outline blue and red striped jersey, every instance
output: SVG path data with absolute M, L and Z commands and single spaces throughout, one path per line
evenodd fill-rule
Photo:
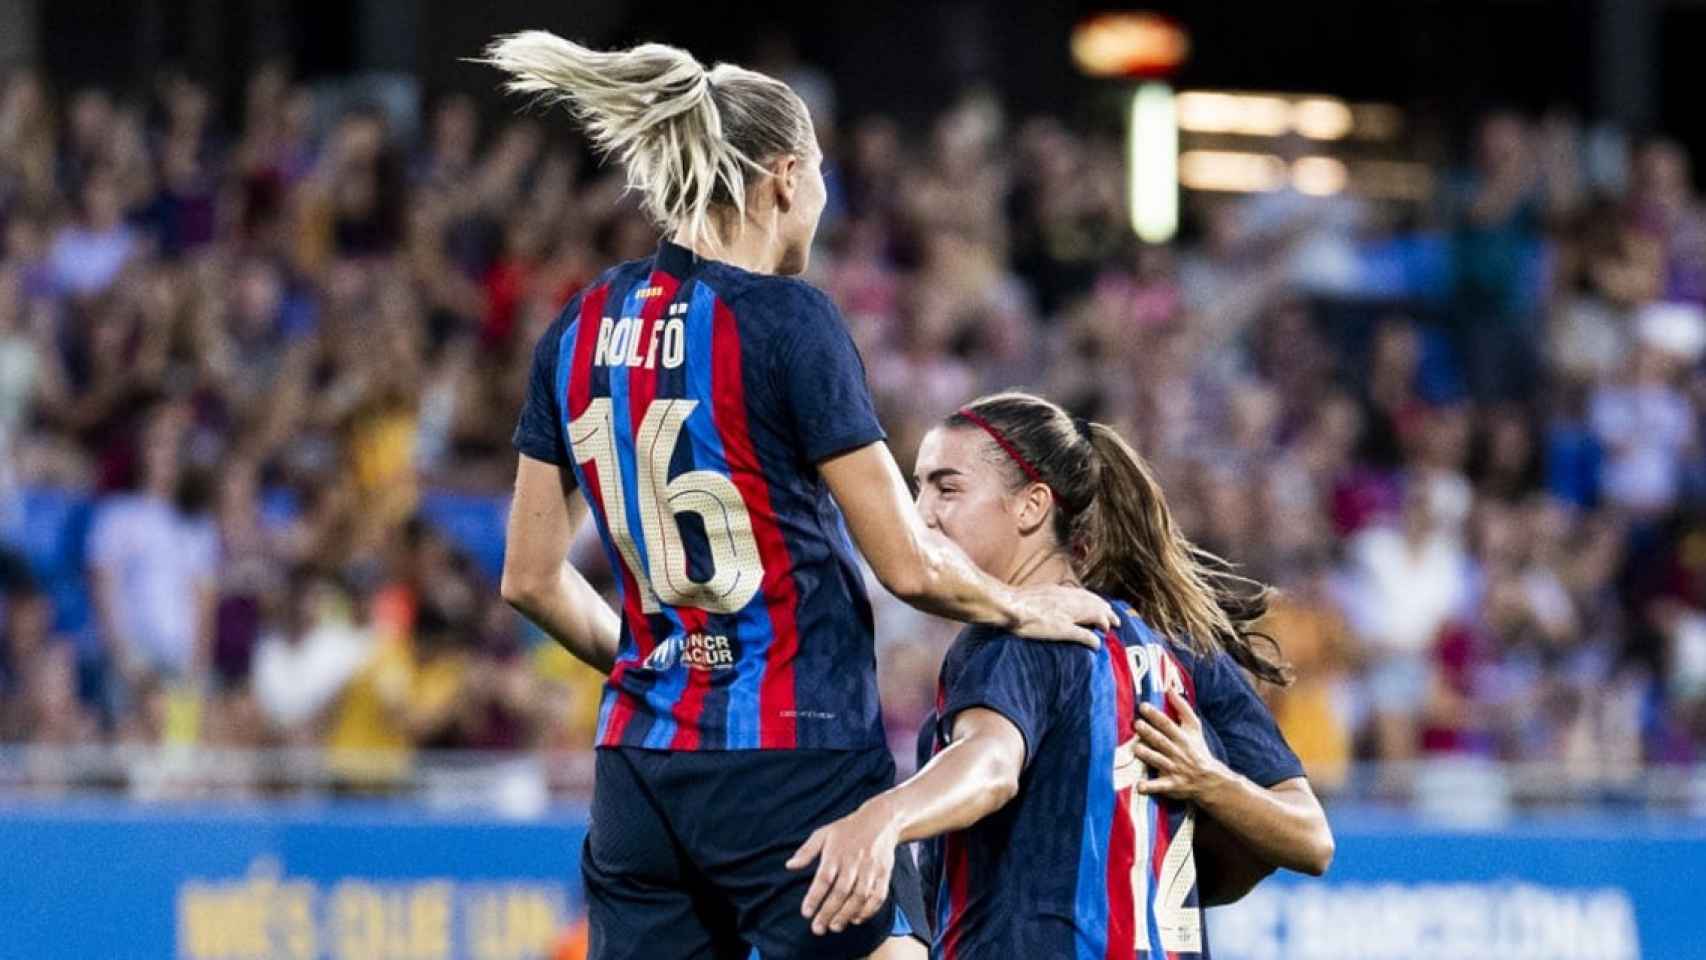
M 877 696 L 871 609 L 843 519 L 815 465 L 832 455 L 883 440 L 857 350 L 828 297 L 800 280 L 749 272 L 664 242 L 655 257 L 614 267 L 573 299 L 536 348 L 529 394 L 514 440 L 522 454 L 569 468 L 588 501 L 618 585 L 623 623 L 619 653 L 601 704 L 596 743 L 679 750 L 824 748 L 861 749 L 884 744 Z
M 920 737 L 920 764 L 946 745 L 955 715 L 971 707 L 991 708 L 1013 722 L 1027 742 L 1019 793 L 1007 805 L 972 826 L 929 842 L 924 857 L 927 902 L 935 903 L 936 939 L 932 956 L 949 960 L 1016 956 L 1188 960 L 1208 956 L 1191 849 L 1196 816 L 1189 804 L 1145 796 L 1134 790 L 1145 769 L 1131 751 L 1137 704 L 1147 701 L 1169 712 L 1165 692 L 1179 690 L 1202 715 L 1212 750 L 1264 786 L 1301 774 L 1301 768 L 1243 674 L 1224 655 L 1203 659 L 1157 636 L 1126 603 L 1110 598 L 1121 618 L 1099 650 L 1025 640 L 985 627 L 967 628 L 951 648 L 941 669 L 936 710 Z

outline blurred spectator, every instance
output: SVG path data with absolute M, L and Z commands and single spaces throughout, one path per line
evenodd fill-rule
M 1663 295 L 1664 299 L 1706 304 L 1706 211 L 1702 211 L 1693 186 L 1690 159 L 1679 144 L 1669 140 L 1657 139 L 1644 145 L 1637 153 L 1630 202 L 1634 227 L 1657 244 L 1664 272 Z
M 1476 396 L 1506 398 L 1528 394 L 1535 385 L 1530 328 L 1548 196 L 1531 129 L 1523 118 L 1502 110 L 1485 116 L 1477 131 L 1472 168 L 1453 200 L 1453 248 L 1455 275 L 1451 323 L 1458 354 L 1466 364 Z
M 26 328 L 19 278 L 15 272 L 0 269 L 0 530 L 16 520 L 12 515 L 19 482 L 17 464 L 19 442 L 30 421 L 39 388 L 38 382 L 42 374 L 42 353 L 38 338 Z
M 467 679 L 467 620 L 436 598 L 418 607 L 410 634 L 380 639 L 372 657 L 345 690 L 328 736 L 334 773 L 347 789 L 365 791 L 399 785 L 411 772 L 414 746 L 445 747 L 453 745 L 456 718 Z M 458 597 L 453 603 L 471 602 L 471 598 Z
M 101 632 L 124 697 L 164 681 L 199 686 L 208 680 L 211 664 L 216 575 L 219 561 L 217 534 L 205 513 L 206 479 L 181 463 L 189 412 L 181 403 L 170 402 L 157 406 L 145 424 L 140 487 L 136 492 L 114 496 L 100 508 L 89 533 L 88 555 L 93 596 Z
M 1341 601 L 1364 643 L 1370 664 L 1369 695 L 1374 714 L 1378 753 L 1382 759 L 1403 760 L 1413 757 L 1419 748 L 1419 718 L 1434 682 L 1432 661 L 1441 629 L 1463 613 L 1469 594 L 1469 560 L 1459 539 L 1449 530 L 1447 518 L 1456 507 L 1443 501 L 1438 488 L 1412 480 L 1405 491 L 1400 522 L 1395 525 L 1378 524 L 1360 533 L 1348 543 L 1350 566 Z
M 253 686 L 261 711 L 273 734 L 286 743 L 299 746 L 313 745 L 321 735 L 319 724 L 338 699 L 351 679 L 372 654 L 371 638 L 352 623 L 349 601 L 332 581 L 305 568 L 294 572 L 271 617 L 253 661 Z
M 1312 781 L 1321 789 L 1332 793 L 1346 782 L 1353 757 L 1354 711 L 1349 687 L 1358 654 L 1345 623 L 1332 602 L 1327 567 L 1320 562 L 1298 568 L 1258 629 L 1274 638 L 1295 676 L 1291 687 L 1269 691 L 1270 704 L 1282 732 L 1297 753 Z
M 48 256 L 53 279 L 60 289 L 71 295 L 89 295 L 101 293 L 110 287 L 133 256 L 138 253 L 140 238 L 123 220 L 122 198 L 110 174 L 96 169 L 84 179 L 80 194 L 80 216 L 77 224 L 64 227 L 55 236 Z
M 0 555 L 0 627 L 4 630 L 0 651 L 0 742 L 29 742 L 70 746 L 92 740 L 96 732 L 95 720 L 77 698 L 76 652 L 69 638 L 55 634 L 52 628 L 53 606 L 18 558 Z
M 478 750 L 517 750 L 535 745 L 548 719 L 547 712 L 554 705 L 545 685 L 538 679 L 517 638 L 511 610 L 498 598 L 488 595 L 482 609 L 466 673 L 467 680 L 459 700 L 459 712 L 450 741 L 456 748 Z
M 1595 390 L 1590 402 L 1590 423 L 1606 454 L 1602 485 L 1609 502 L 1649 517 L 1674 505 L 1682 478 L 1682 458 L 1696 442 L 1696 418 L 1677 382 L 1681 371 L 1677 360 L 1656 346 L 1643 345 L 1633 354 L 1620 381 L 1604 383 Z
M 1146 247 L 1129 236 L 1120 144 L 1061 115 L 1020 117 L 983 89 L 915 126 L 880 112 L 838 123 L 833 80 L 778 37 L 766 39 L 765 59 L 797 82 L 818 118 L 832 200 L 812 266 L 857 338 L 896 457 L 904 464 L 939 417 L 978 393 L 1017 386 L 1048 391 L 1080 414 L 1118 425 L 1152 462 L 1188 534 L 1286 591 L 1265 626 L 1297 670 L 1297 686 L 1272 693 L 1277 716 L 1323 789 L 1354 782 L 1352 762 L 1462 754 L 1553 763 L 1584 784 L 1632 784 L 1642 763 L 1698 759 L 1706 740 L 1706 455 L 1696 433 L 1706 408 L 1706 221 L 1687 150 L 1658 137 L 1631 151 L 1616 130 L 1585 137 L 1575 117 L 1497 111 L 1468 119 L 1467 169 L 1419 179 L 1436 192 L 1414 204 L 1280 190 L 1256 195 L 1186 192 L 1183 241 Z M 0 653 L 0 727 L 28 742 L 328 746 L 341 785 L 366 791 L 414 783 L 418 748 L 480 748 L 525 767 L 531 750 L 585 750 L 597 721 L 601 679 L 505 609 L 489 583 L 514 461 L 509 442 L 535 343 L 573 292 L 614 261 L 649 254 L 658 237 L 624 196 L 621 172 L 594 165 L 560 123 L 480 115 L 471 97 L 437 100 L 412 144 L 378 112 L 325 98 L 275 62 L 257 66 L 235 105 L 175 72 L 133 91 L 53 93 L 53 79 L 15 70 L 0 89 L 0 537 L 29 559 L 31 588 L 7 588 Z M 887 731 L 904 758 L 953 629 L 873 590 Z M 175 796 L 187 767 L 138 760 L 133 789 Z M 603 552 L 583 538 L 576 563 L 602 572 Z M 1396 260 L 1403 278 L 1369 282 L 1369 264 Z

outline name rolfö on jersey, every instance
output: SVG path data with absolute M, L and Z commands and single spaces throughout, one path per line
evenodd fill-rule
M 686 304 L 671 305 L 669 315 L 647 328 L 640 317 L 615 318 L 607 316 L 601 319 L 592 362 L 596 366 L 622 366 L 632 368 L 655 369 L 660 362 L 667 369 L 679 368 L 684 360 L 686 330 L 681 315 L 686 312 Z M 641 330 L 650 330 L 642 339 Z
M 540 342 L 516 443 L 522 454 L 562 466 L 587 499 L 619 596 L 622 629 L 618 653 L 599 712 L 598 745 L 666 749 L 867 748 L 884 744 L 877 699 L 870 607 L 845 525 L 815 465 L 827 457 L 883 439 L 856 349 L 828 298 L 798 280 L 750 273 L 665 242 L 655 257 L 614 267 L 576 296 Z

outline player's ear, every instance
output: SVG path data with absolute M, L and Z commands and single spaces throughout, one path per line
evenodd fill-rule
M 787 213 L 794 204 L 799 186 L 799 158 L 791 154 L 784 154 L 776 159 L 771 166 L 771 182 L 777 207 L 782 213 Z
M 1021 533 L 1027 535 L 1032 533 L 1048 520 L 1050 508 L 1053 504 L 1053 495 L 1048 487 L 1040 483 L 1031 483 L 1017 494 L 1016 518 Z

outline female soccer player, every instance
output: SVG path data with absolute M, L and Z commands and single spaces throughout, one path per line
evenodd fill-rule
M 837 819 L 894 782 L 877 703 L 871 612 L 852 550 L 855 541 L 886 588 L 928 611 L 1040 638 L 1093 642 L 1114 617 L 1105 601 L 1075 587 L 1012 587 L 984 573 L 917 517 L 873 411 L 858 353 L 828 298 L 790 275 L 803 272 L 825 196 L 815 135 L 802 100 L 779 80 L 724 63 L 708 71 L 684 51 L 656 44 L 598 53 L 544 32 L 528 32 L 495 41 L 485 60 L 510 74 L 509 89 L 568 104 L 598 148 L 625 165 L 629 185 L 667 236 L 654 257 L 614 267 L 573 299 L 536 348 L 529 395 L 515 435 L 520 458 L 503 577 L 503 595 L 582 659 L 610 672 L 597 729 L 596 787 L 583 867 L 589 907 L 591 953 L 597 959 L 735 957 L 864 957 L 893 932 L 923 928 L 921 917 L 897 917 L 886 887 L 872 892 L 866 921 L 814 934 L 798 911 L 811 878 L 782 865 L 815 826 Z M 564 559 L 573 536 L 591 514 L 620 583 L 619 617 Z
M 1083 582 L 1114 602 L 1120 621 L 1099 649 L 1020 643 L 999 628 L 970 627 L 958 638 L 942 666 L 936 714 L 921 741 L 921 772 L 808 839 L 791 863 L 802 868 L 825 850 L 803 911 L 819 923 L 856 922 L 866 909 L 840 891 L 882 886 L 884 853 L 898 843 L 935 837 L 925 895 L 935 897 L 937 957 L 1205 957 L 1201 906 L 1238 897 L 1276 865 L 1320 875 L 1333 855 L 1332 835 L 1301 768 L 1239 667 L 1271 680 L 1283 680 L 1283 668 L 1252 646 L 1247 626 L 1266 609 L 1265 589 L 1222 573 L 1175 529 L 1160 489 L 1137 454 L 1110 427 L 1077 421 L 1046 399 L 1012 392 L 975 401 L 924 437 L 917 461 L 918 509 L 927 524 L 960 544 L 979 566 L 1014 585 Z M 1200 890 L 1193 848 L 1199 815 L 1222 831 Z

